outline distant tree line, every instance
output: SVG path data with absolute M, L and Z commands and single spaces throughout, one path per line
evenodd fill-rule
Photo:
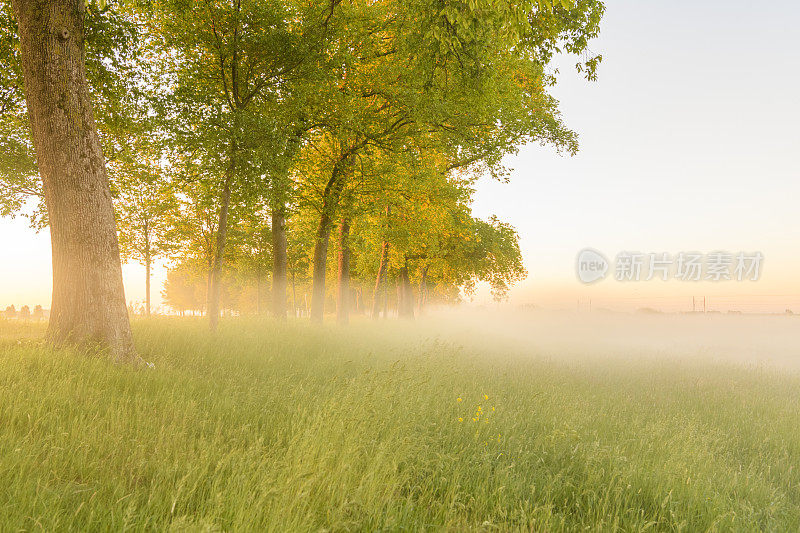
M 9 305 L 4 311 L 0 312 L 0 317 L 7 319 L 16 319 L 24 321 L 31 320 L 41 320 L 46 317 L 44 311 L 41 305 L 36 305 L 32 312 L 28 305 L 23 305 L 18 311 L 14 305 Z

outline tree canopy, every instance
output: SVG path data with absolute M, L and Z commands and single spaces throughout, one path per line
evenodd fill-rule
M 97 0 L 87 3 L 85 61 L 92 102 L 109 171 L 123 258 L 147 264 L 149 310 L 150 265 L 159 259 L 171 266 L 162 296 L 175 311 L 208 313 L 213 328 L 221 312 L 263 312 L 309 314 L 320 320 L 327 308 L 375 315 L 391 307 L 406 317 L 432 303 L 457 301 L 484 281 L 498 300 L 526 274 L 515 229 L 495 216 L 480 221 L 471 211 L 475 182 L 481 174 L 507 180 L 506 157 L 527 143 L 539 143 L 570 155 L 578 151 L 578 136 L 565 125 L 550 89 L 558 82 L 552 60 L 561 54 L 575 57 L 577 71 L 593 81 L 602 56 L 592 54 L 588 44 L 598 34 L 605 5 L 598 0 L 377 0 L 280 0 Z M 39 229 L 48 223 L 29 125 L 21 67 L 17 23 L 10 6 L 2 4 L 0 18 L 0 215 L 26 214 Z

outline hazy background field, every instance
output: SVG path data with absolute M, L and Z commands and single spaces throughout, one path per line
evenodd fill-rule
M 797 341 L 800 316 L 784 315 L 632 313 L 532 310 L 521 312 L 505 311 L 497 312 L 488 308 L 433 311 L 416 329 L 454 341 L 504 353 L 514 352 L 527 354 L 533 357 L 560 360 L 600 359 L 643 360 L 653 359 L 741 365 L 746 367 L 800 369 L 800 345 Z

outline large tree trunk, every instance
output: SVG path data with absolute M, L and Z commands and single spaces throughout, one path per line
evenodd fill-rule
M 350 289 L 350 250 L 349 243 L 350 221 L 345 217 L 341 220 L 340 231 L 339 252 L 338 261 L 338 288 L 337 311 L 337 321 L 341 324 L 347 324 L 349 320 L 350 302 L 351 298 Z
M 311 319 L 317 322 L 322 322 L 324 314 L 326 271 L 328 250 L 330 234 L 333 219 L 346 178 L 343 168 L 345 161 L 340 159 L 334 166 L 331 177 L 326 185 L 323 195 L 323 204 L 315 241 L 312 288 Z
M 27 105 L 50 224 L 53 266 L 53 294 L 48 334 L 52 342 L 98 343 L 111 351 L 116 360 L 136 361 L 125 300 L 115 220 L 103 156 L 92 111 L 84 63 L 84 0 L 14 0 L 12 4 L 18 20 Z
M 373 295 L 372 316 L 373 320 L 379 318 L 380 314 L 381 291 L 382 285 L 386 277 L 388 267 L 389 245 L 387 240 L 382 243 L 380 260 L 378 272 L 376 278 L 375 286 Z
M 272 309 L 274 317 L 280 320 L 286 320 L 287 263 L 288 257 L 287 250 L 285 206 L 281 205 L 272 210 L 271 221 L 271 226 L 273 246 Z
M 227 239 L 228 217 L 231 194 L 231 183 L 233 171 L 231 170 L 223 184 L 223 189 L 221 197 L 221 202 L 214 259 L 211 275 L 210 292 L 208 300 L 208 309 L 209 325 L 211 330 L 215 331 L 218 325 L 220 310 L 221 289 L 223 260 Z M 230 167 L 233 168 L 233 162 Z

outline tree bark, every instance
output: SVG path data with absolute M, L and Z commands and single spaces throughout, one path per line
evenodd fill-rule
M 311 319 L 316 322 L 322 322 L 324 314 L 326 271 L 328 250 L 330 234 L 333 218 L 346 178 L 343 168 L 345 160 L 341 159 L 335 164 L 323 194 L 323 204 L 315 241 L 312 288 Z
M 27 106 L 50 225 L 53 266 L 53 291 L 48 336 L 53 343 L 99 343 L 119 361 L 138 361 L 134 351 L 123 285 L 116 225 L 104 160 L 91 105 L 84 60 L 84 26 L 85 4 L 83 0 L 13 0 L 12 4 L 18 21 Z
M 373 320 L 379 318 L 380 314 L 380 295 L 383 281 L 385 280 L 388 267 L 389 248 L 390 246 L 387 240 L 382 242 L 381 253 L 378 272 L 376 278 L 375 287 L 373 295 L 372 316 Z
M 287 247 L 285 209 L 285 205 L 280 205 L 272 210 L 271 221 L 271 226 L 273 246 L 273 274 L 272 287 L 273 291 L 272 300 L 272 309 L 274 317 L 280 320 L 286 320 L 287 263 L 288 256 Z
M 350 302 L 351 298 L 350 289 L 350 249 L 349 244 L 350 222 L 348 218 L 344 217 L 341 222 L 340 229 L 339 251 L 338 262 L 338 288 L 337 311 L 337 321 L 341 324 L 347 324 L 349 320 Z

